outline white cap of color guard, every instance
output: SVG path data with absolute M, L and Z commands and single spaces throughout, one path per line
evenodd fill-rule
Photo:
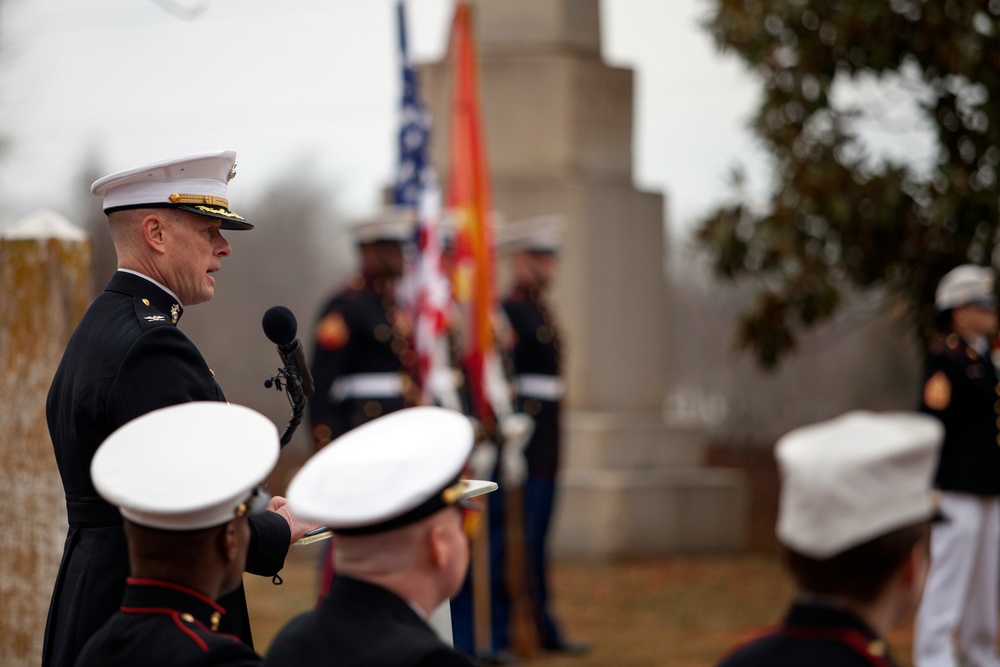
M 350 227 L 351 235 L 357 244 L 364 244 L 382 241 L 403 244 L 413 240 L 415 226 L 417 222 L 417 212 L 413 207 L 389 206 L 370 217 L 359 219 L 351 223 Z
M 522 252 L 556 253 L 560 250 L 562 243 L 562 237 L 566 227 L 566 215 L 559 213 L 552 213 L 497 225 L 495 233 L 495 240 L 497 251 L 506 254 Z

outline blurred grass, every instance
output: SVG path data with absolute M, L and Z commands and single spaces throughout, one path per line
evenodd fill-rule
M 731 556 L 679 557 L 655 561 L 604 563 L 557 563 L 553 573 L 554 606 L 569 638 L 590 641 L 594 648 L 584 657 L 544 657 L 530 663 L 539 667 L 592 667 L 612 665 L 619 667 L 703 667 L 713 665 L 727 649 L 753 629 L 778 621 L 794 592 L 776 555 L 761 553 Z M 277 630 L 293 616 L 314 606 L 316 568 L 322 544 L 293 548 L 282 573 L 284 584 L 275 588 L 268 578 L 245 576 L 256 647 L 263 654 Z M 904 666 L 909 665 L 910 628 L 904 628 L 888 638 L 897 661 Z

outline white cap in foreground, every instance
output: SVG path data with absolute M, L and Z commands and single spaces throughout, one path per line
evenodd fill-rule
M 124 425 L 111 434 L 98 449 L 92 461 L 91 474 L 95 488 L 104 499 L 118 507 L 125 518 L 139 525 L 173 531 L 209 529 L 267 505 L 267 495 L 258 488 L 273 468 L 279 456 L 279 441 L 276 427 L 268 418 L 246 407 L 219 402 L 193 402 L 160 409 L 146 414 Z
M 936 513 L 931 492 L 932 477 L 943 436 L 943 427 L 936 418 L 917 413 L 877 413 L 854 411 L 831 420 L 793 430 L 778 441 L 775 452 L 781 475 L 781 486 L 777 535 L 782 544 L 800 554 L 817 559 L 826 559 L 884 534 L 932 517 Z
M 290 483 L 287 495 L 291 510 L 302 518 L 323 523 L 336 533 L 359 535 L 381 532 L 413 523 L 462 500 L 495 490 L 498 486 L 494 482 L 461 479 L 460 475 L 473 446 L 474 433 L 467 417 L 453 410 L 427 406 L 399 410 L 366 423 L 337 438 L 306 462 Z

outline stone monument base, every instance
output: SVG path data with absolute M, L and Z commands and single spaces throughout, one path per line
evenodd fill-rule
M 738 470 L 702 467 L 704 434 L 696 429 L 666 427 L 658 413 L 619 413 L 588 411 L 569 411 L 565 423 L 565 457 L 559 479 L 558 496 L 550 548 L 554 558 L 594 560 L 659 557 L 685 553 L 713 553 L 738 551 L 745 547 L 747 502 L 745 478 Z

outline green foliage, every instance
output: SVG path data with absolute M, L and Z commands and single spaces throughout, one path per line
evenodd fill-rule
M 740 191 L 735 202 L 717 209 L 701 222 L 697 238 L 718 275 L 733 280 L 754 276 L 761 284 L 757 300 L 743 313 L 737 331 L 739 346 L 752 350 L 763 367 L 775 367 L 795 346 L 796 334 L 833 316 L 851 290 L 881 289 L 911 321 L 914 333 L 924 341 L 931 333 L 933 292 L 941 275 L 961 262 L 992 264 L 997 247 L 1000 149 L 1000 0 L 709 0 L 712 9 L 704 25 L 722 51 L 738 56 L 763 86 L 760 106 L 750 126 L 770 156 L 775 176 L 765 210 L 755 209 Z M 852 122 L 858 109 L 830 102 L 834 83 L 898 75 L 906 80 L 939 146 L 932 170 L 886 160 L 877 161 Z

